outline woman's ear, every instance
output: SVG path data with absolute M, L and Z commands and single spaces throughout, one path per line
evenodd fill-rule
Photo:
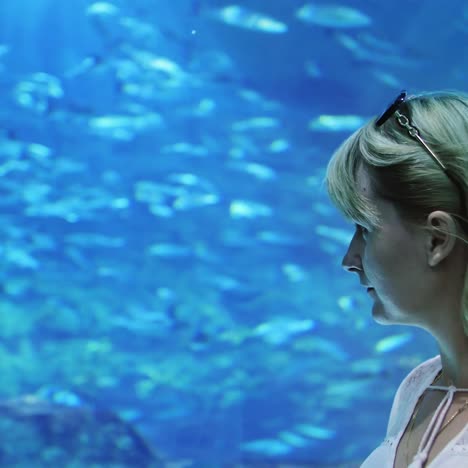
M 429 266 L 434 267 L 450 255 L 456 244 L 457 225 L 452 216 L 445 212 L 439 210 L 431 213 L 429 215 L 426 222 L 427 228 L 426 230 L 428 234 L 426 246 L 426 252 Z

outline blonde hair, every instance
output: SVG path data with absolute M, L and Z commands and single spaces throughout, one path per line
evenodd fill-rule
M 392 202 L 405 222 L 421 226 L 431 212 L 435 210 L 442 210 L 452 215 L 457 225 L 457 238 L 468 245 L 468 213 L 463 212 L 468 205 L 468 95 L 457 92 L 423 93 L 407 99 L 401 110 L 419 130 L 422 137 L 447 168 L 447 173 L 435 162 L 420 143 L 408 135 L 407 131 L 401 127 L 393 115 L 382 127 L 376 127 L 374 118 L 349 137 L 336 151 L 328 164 L 325 180 L 330 198 L 346 218 L 361 225 L 376 228 L 380 226 L 379 216 L 370 200 L 359 192 L 356 182 L 358 169 L 361 165 L 369 175 L 373 191 L 378 197 Z M 468 267 L 465 273 L 465 285 L 462 297 L 463 328 L 468 336 Z

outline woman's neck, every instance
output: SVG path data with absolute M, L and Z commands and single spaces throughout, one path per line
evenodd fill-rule
M 442 365 L 442 374 L 437 384 L 441 386 L 450 386 L 452 385 L 458 388 L 468 388 L 468 337 L 464 336 L 456 340 L 451 340 L 444 343 L 439 342 L 439 347 Z

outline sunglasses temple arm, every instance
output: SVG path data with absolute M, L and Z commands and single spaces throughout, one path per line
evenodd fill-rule
M 420 136 L 417 132 L 414 136 L 423 146 L 429 154 L 444 171 L 446 171 L 447 170 L 445 166 L 440 160 L 429 147 L 426 143 Z

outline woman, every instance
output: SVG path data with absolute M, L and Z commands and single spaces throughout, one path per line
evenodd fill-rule
M 326 180 L 331 199 L 349 220 L 355 223 L 356 229 L 342 263 L 346 270 L 357 274 L 361 284 L 367 287 L 373 302 L 372 315 L 380 324 L 403 324 L 421 327 L 430 333 L 437 342 L 440 354 L 416 367 L 401 384 L 394 399 L 385 440 L 363 463 L 362 468 L 409 467 L 468 468 L 468 249 L 468 97 L 459 93 L 424 94 L 407 98 L 403 91 L 378 120 L 371 121 L 345 141 L 334 155 L 328 166 Z

